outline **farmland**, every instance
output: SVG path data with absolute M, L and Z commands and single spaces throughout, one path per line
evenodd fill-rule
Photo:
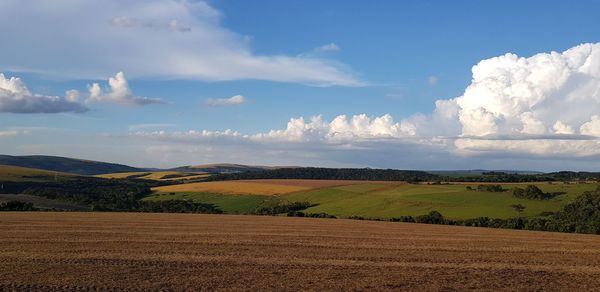
M 109 213 L 9 213 L 0 213 L 0 264 L 0 290 L 145 290 L 213 290 L 217 289 L 250 290 L 464 290 L 468 289 L 491 290 L 592 290 L 600 286 L 600 236 L 586 235 L 382 222 L 251 216 Z
M 153 190 L 157 192 L 208 192 L 228 194 L 272 195 L 278 195 L 327 187 L 360 184 L 371 184 L 374 182 L 362 181 L 330 180 L 310 180 L 288 179 L 267 179 L 263 180 L 244 180 L 226 181 L 204 182 L 174 185 L 154 188 Z M 388 182 L 380 182 L 377 184 L 391 184 Z
M 395 183 L 394 182 L 289 180 L 248 180 L 193 183 L 154 188 L 155 194 L 144 199 L 149 200 L 183 199 L 206 203 L 212 203 L 220 207 L 227 213 L 249 213 L 262 204 L 262 200 L 270 202 L 277 200 L 285 202 L 309 202 L 317 205 L 306 210 L 311 213 L 326 213 L 341 217 L 357 216 L 387 219 L 399 216 L 417 216 L 436 210 L 452 219 L 464 219 L 485 216 L 493 218 L 508 218 L 520 216 L 533 217 L 545 212 L 555 212 L 585 191 L 590 191 L 596 188 L 595 184 L 536 183 L 544 192 L 558 192 L 565 193 L 550 200 L 531 200 L 513 197 L 510 191 L 500 193 L 472 191 L 465 190 L 468 185 L 476 188 L 477 184 L 450 184 L 438 185 Z M 248 202 L 250 197 L 253 204 L 245 204 L 246 208 L 238 208 L 231 212 L 230 206 L 238 201 Z M 526 208 L 521 213 L 510 207 L 518 203 Z M 528 184 L 503 184 L 504 188 L 524 187 Z
M 209 176 L 209 174 L 200 172 L 196 173 L 187 173 L 175 171 L 157 171 L 153 172 L 128 172 L 112 173 L 96 175 L 96 177 L 112 179 L 123 179 L 132 178 L 152 180 L 162 181 L 181 180 L 187 180 L 192 179 L 205 178 Z

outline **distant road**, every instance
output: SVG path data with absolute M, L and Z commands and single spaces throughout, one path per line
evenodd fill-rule
M 0 194 L 0 202 L 13 201 L 19 201 L 23 202 L 32 203 L 35 207 L 43 209 L 54 209 L 70 211 L 88 211 L 91 209 L 89 207 L 76 204 L 72 203 L 59 201 L 37 196 L 21 194 Z

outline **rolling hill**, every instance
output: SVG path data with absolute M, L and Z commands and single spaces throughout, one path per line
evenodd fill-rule
M 7 165 L 53 171 L 63 172 L 84 175 L 94 175 L 107 173 L 124 172 L 140 172 L 147 170 L 125 165 L 119 164 L 95 161 L 71 158 L 52 156 L 39 155 L 21 156 L 0 155 L 0 165 Z
M 183 166 L 171 169 L 172 171 L 185 172 L 195 172 L 220 173 L 235 173 L 253 171 L 260 171 L 277 169 L 283 167 L 271 166 L 255 166 L 238 164 L 226 163 L 218 163 L 214 164 L 210 164 L 194 165 Z

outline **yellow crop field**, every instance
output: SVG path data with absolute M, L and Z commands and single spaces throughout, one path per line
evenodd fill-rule
M 156 180 L 184 180 L 189 179 L 204 178 L 210 175 L 207 173 L 185 173 L 174 171 L 158 171 L 156 172 L 132 172 L 112 173 L 106 174 L 96 175 L 96 177 L 105 178 L 119 179 L 123 179 L 134 176 L 139 179 Z M 182 175 L 178 177 L 163 178 L 170 175 Z
M 120 173 L 112 173 L 96 175 L 96 177 L 104 178 L 123 179 L 132 176 L 142 175 L 149 172 L 122 172 Z
M 232 194 L 276 195 L 303 191 L 320 188 L 346 185 L 361 184 L 365 184 L 365 181 L 333 180 L 311 180 L 289 179 L 265 179 L 263 180 L 248 180 L 226 181 L 203 182 L 165 186 L 153 188 L 154 192 L 206 192 Z M 369 183 L 390 183 L 388 182 L 366 182 Z

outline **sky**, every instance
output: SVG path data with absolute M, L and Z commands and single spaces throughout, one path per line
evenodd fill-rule
M 166 167 L 221 162 L 267 165 L 392 168 L 434 170 L 464 169 L 567 170 L 600 170 L 600 24 L 600 1 L 318 1 L 148 0 L 142 1 L 120 0 L 85 1 L 71 0 L 0 1 L 0 25 L 5 28 L 0 45 L 0 153 L 14 155 L 46 154 L 121 163 L 143 167 Z

